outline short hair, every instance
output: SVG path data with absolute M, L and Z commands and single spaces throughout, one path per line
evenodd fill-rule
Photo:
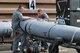
M 22 9 L 20 8 L 24 6 L 20 5 L 19 4 L 18 9 Z
M 43 9 L 38 9 L 37 13 L 38 12 L 41 12 L 42 10 Z

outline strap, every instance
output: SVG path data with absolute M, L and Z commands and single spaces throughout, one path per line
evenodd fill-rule
M 76 34 L 80 29 L 76 29 L 73 34 L 71 40 L 70 44 L 71 43 L 72 43 Z
M 23 31 L 25 35 L 29 35 L 30 34 L 26 31 L 25 30 L 27 29 L 24 30 L 21 28 L 20 23 L 19 21 L 19 26 L 22 31 Z M 25 27 L 26 27 L 26 26 L 25 25 Z

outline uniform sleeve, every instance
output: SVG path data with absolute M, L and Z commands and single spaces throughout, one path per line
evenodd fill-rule
M 49 19 L 49 18 L 48 14 L 44 13 L 45 17 L 45 19 Z
M 20 12 L 18 15 L 18 17 L 22 22 L 24 20 L 23 16 Z
M 30 17 L 28 18 L 24 16 L 20 13 L 19 15 L 18 13 L 18 16 L 20 20 L 21 21 L 27 20 L 32 18 Z
M 44 17 L 46 18 L 43 18 L 48 20 L 46 21 L 49 21 L 49 17 L 48 14 L 44 13 Z
M 24 16 L 20 13 L 19 12 L 18 17 L 20 20 L 21 21 L 25 20 Z

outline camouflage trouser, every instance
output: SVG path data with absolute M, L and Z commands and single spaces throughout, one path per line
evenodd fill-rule
M 21 41 L 20 49 L 24 49 L 24 47 L 26 44 L 26 36 L 21 29 L 16 29 L 18 30 L 13 30 L 13 37 L 14 35 L 13 42 L 13 52 L 15 52 L 17 50 L 19 41 Z

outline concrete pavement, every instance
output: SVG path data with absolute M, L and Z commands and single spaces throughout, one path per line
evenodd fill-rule
M 12 53 L 12 51 L 10 49 L 11 44 L 0 44 L 0 53 Z M 59 48 L 60 48 L 59 52 L 62 53 L 77 53 L 75 49 L 69 48 L 65 48 L 60 46 Z M 48 51 L 46 52 L 39 52 L 42 53 L 48 53 Z

